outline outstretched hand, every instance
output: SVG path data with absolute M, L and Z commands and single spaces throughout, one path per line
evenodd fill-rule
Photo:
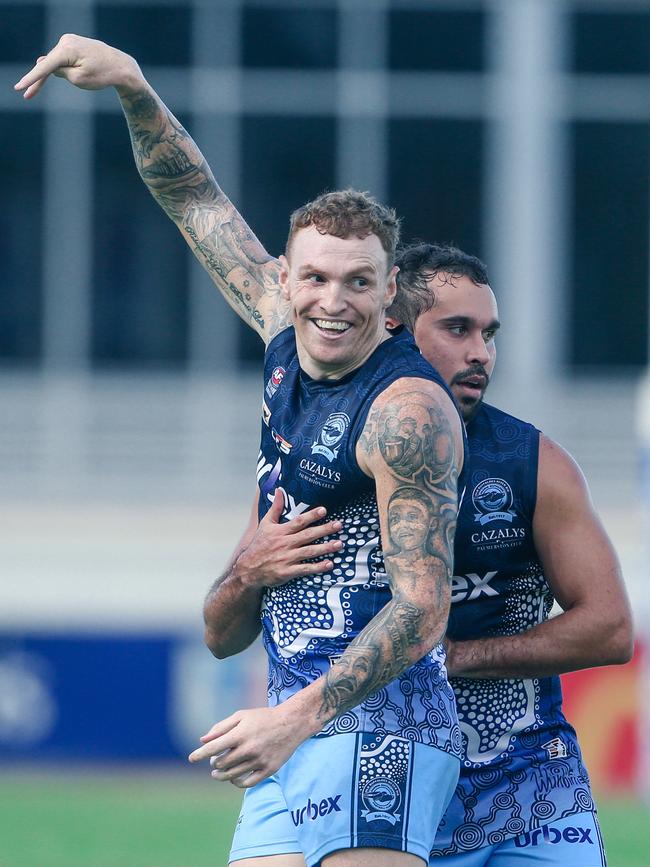
M 95 90 L 113 86 L 126 92 L 135 88 L 138 82 L 143 80 L 138 64 L 131 56 L 98 40 L 72 34 L 64 34 L 56 45 L 47 55 L 39 57 L 34 67 L 13 86 L 15 90 L 22 91 L 25 99 L 33 98 L 44 85 L 48 77 L 52 74 L 65 79 L 78 88 L 90 90 Z
M 246 584 L 257 586 L 277 586 L 295 578 L 323 573 L 331 570 L 335 564 L 326 557 L 338 551 L 344 546 L 340 540 L 333 539 L 321 543 L 317 541 L 339 532 L 342 527 L 341 521 L 330 521 L 324 524 L 316 524 L 326 516 L 326 510 L 322 507 L 312 509 L 286 522 L 281 523 L 284 501 L 282 490 L 277 488 L 271 508 L 262 519 L 251 541 L 236 560 L 236 570 Z M 317 557 L 324 558 L 316 562 L 307 562 Z

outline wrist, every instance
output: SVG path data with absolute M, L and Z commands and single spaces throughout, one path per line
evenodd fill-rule
M 245 591 L 254 591 L 261 592 L 265 586 L 259 579 L 257 570 L 253 569 L 251 565 L 246 562 L 245 550 L 239 556 L 233 564 L 229 577 L 232 582 L 238 584 L 241 589 Z
M 322 678 L 318 680 L 296 693 L 280 705 L 278 705 L 278 710 L 284 711 L 291 722 L 298 727 L 300 735 L 304 741 L 321 731 L 328 721 L 319 717 L 319 708 L 321 704 L 320 690 L 319 689 Z
M 140 95 L 149 88 L 138 64 L 134 58 L 120 51 L 123 56 L 123 61 L 120 68 L 119 81 L 114 84 L 114 86 L 120 99 L 131 99 Z

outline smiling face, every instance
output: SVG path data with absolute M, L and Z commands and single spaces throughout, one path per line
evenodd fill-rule
M 493 293 L 488 285 L 474 283 L 468 276 L 455 276 L 442 272 L 426 281 L 435 298 L 434 306 L 417 317 L 414 330 L 415 339 L 424 357 L 434 366 L 449 385 L 459 404 L 465 421 L 469 421 L 479 408 L 496 361 L 495 335 L 499 327 L 497 303 Z
M 286 256 L 282 256 L 280 280 L 283 295 L 290 303 L 301 367 L 314 379 L 338 379 L 360 366 L 387 336 L 385 329 L 385 312 L 396 292 L 395 277 L 397 269 L 389 266 L 387 254 L 377 236 L 341 238 L 320 233 L 313 225 L 295 232 Z

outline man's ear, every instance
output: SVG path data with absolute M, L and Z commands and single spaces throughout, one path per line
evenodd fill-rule
M 396 276 L 399 271 L 399 266 L 393 266 L 388 274 L 387 283 L 387 288 L 384 303 L 384 308 L 387 309 L 393 303 L 397 290 Z
M 280 265 L 279 282 L 283 299 L 287 301 L 289 300 L 289 290 L 288 286 L 289 270 L 289 264 L 285 255 L 280 255 L 279 260 Z
M 388 315 L 386 318 L 386 328 L 390 330 L 394 330 L 402 324 L 398 319 L 393 316 Z

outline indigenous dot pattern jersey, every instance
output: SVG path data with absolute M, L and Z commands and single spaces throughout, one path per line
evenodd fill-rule
M 381 344 L 364 364 L 340 380 L 323 381 L 310 378 L 299 366 L 293 327 L 277 335 L 268 346 L 265 361 L 261 447 L 258 465 L 259 517 L 266 515 L 278 486 L 284 497 L 283 520 L 289 520 L 318 505 L 327 507 L 327 520 L 339 520 L 343 526 L 337 536 L 344 548 L 328 557 L 335 564 L 330 573 L 302 577 L 266 590 L 261 607 L 263 636 L 269 662 L 269 705 L 277 705 L 325 673 L 391 597 L 380 538 L 380 527 L 374 481 L 361 470 L 355 456 L 356 445 L 374 399 L 394 381 L 408 376 L 432 380 L 449 393 L 442 379 L 420 354 L 409 332 L 402 329 Z M 460 758 L 461 741 L 452 691 L 447 678 L 442 645 L 437 646 L 396 680 L 330 722 L 318 736 L 355 732 L 390 734 L 431 745 Z M 396 431 L 395 448 L 414 446 L 408 431 Z M 465 480 L 460 474 L 459 493 Z
M 432 856 L 455 854 L 502 842 L 567 816 L 594 809 L 587 772 L 583 764 L 575 732 L 563 715 L 560 679 L 556 677 L 524 679 L 480 679 L 452 678 L 465 751 L 457 789 L 437 833 Z M 547 619 L 554 600 L 533 542 L 533 519 L 536 501 L 539 442 L 539 430 L 484 403 L 468 426 L 470 464 L 466 493 L 459 515 L 455 539 L 455 558 L 449 636 L 456 641 L 518 634 Z

